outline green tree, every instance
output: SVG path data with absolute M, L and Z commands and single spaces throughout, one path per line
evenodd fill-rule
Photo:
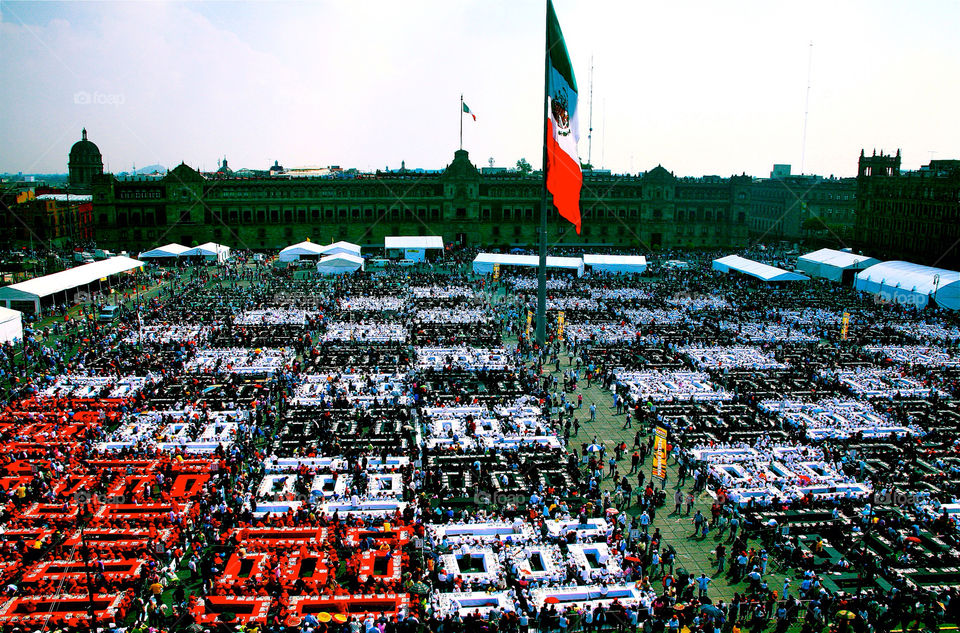
M 827 230 L 827 226 L 823 219 L 818 216 L 813 216 L 804 220 L 801 227 L 804 231 L 817 232 Z
M 532 167 L 526 159 L 522 157 L 517 161 L 516 166 L 517 170 L 526 175 L 532 172 Z

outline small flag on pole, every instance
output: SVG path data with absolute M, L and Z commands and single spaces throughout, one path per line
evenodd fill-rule
M 462 104 L 462 109 L 463 113 L 469 114 L 473 119 L 475 121 L 476 121 L 476 117 L 474 113 L 473 113 L 465 102 L 463 103 Z

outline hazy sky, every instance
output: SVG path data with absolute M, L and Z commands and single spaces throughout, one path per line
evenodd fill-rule
M 211 170 L 225 153 L 232 168 L 337 164 L 361 168 L 444 167 L 457 149 L 460 92 L 478 119 L 464 121 L 464 144 L 475 164 L 511 166 L 522 156 L 537 168 L 541 161 L 542 126 L 544 3 L 539 0 L 338 1 L 334 2 L 70 3 L 0 2 L 0 171 L 65 172 L 69 149 L 84 125 L 113 173 L 158 162 L 172 168 L 181 161 Z M 592 163 L 617 171 L 643 171 L 660 164 L 680 175 L 747 173 L 767 177 L 773 163 L 790 163 L 800 172 L 808 60 L 814 43 L 804 172 L 853 176 L 860 148 L 903 149 L 904 168 L 915 168 L 933 158 L 960 158 L 960 80 L 960 3 L 953 0 L 911 3 L 887 1 L 773 2 L 555 0 L 580 87 L 581 159 L 587 158 L 590 58 L 595 59 Z

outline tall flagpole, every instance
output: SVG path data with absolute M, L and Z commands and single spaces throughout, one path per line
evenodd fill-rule
M 463 124 L 462 126 L 463 120 L 463 96 L 461 93 L 460 102 L 461 100 L 460 115 L 460 140 L 459 149 L 462 150 L 462 138 Z
M 547 184 L 548 156 L 547 150 L 548 128 L 547 118 L 549 114 L 547 107 L 550 65 L 549 36 L 549 16 L 545 14 L 545 56 L 544 89 L 542 105 L 543 127 L 543 141 L 542 168 L 543 178 L 540 223 L 540 232 L 538 278 L 538 298 L 536 332 L 536 341 L 543 348 L 546 340 L 546 269 L 547 247 L 547 211 L 549 203 Z

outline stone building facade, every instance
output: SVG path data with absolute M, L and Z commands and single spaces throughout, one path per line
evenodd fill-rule
M 831 237 L 844 242 L 852 239 L 856 215 L 856 194 L 857 182 L 855 178 L 824 178 L 820 176 L 788 175 L 756 180 L 753 185 L 749 218 L 749 228 L 751 236 L 758 241 L 765 242 L 784 240 L 797 242 L 814 237 Z M 810 222 L 814 218 L 819 218 L 819 222 Z
M 857 203 L 856 246 L 867 254 L 880 259 L 898 259 L 955 270 L 960 269 L 960 160 L 935 160 L 915 171 L 901 172 L 901 158 L 899 150 L 896 155 L 875 154 L 867 156 L 862 152 L 859 160 L 857 183 Z
M 460 149 L 443 172 L 421 173 L 403 171 L 332 178 L 289 178 L 270 176 L 251 178 L 207 177 L 183 163 L 160 179 L 120 180 L 107 173 L 94 179 L 93 193 L 96 240 L 101 246 L 131 250 L 172 242 L 188 245 L 213 241 L 237 248 L 276 249 L 307 238 L 318 243 L 346 240 L 370 247 L 382 247 L 384 235 L 442 235 L 445 242 L 469 246 L 513 248 L 536 245 L 542 186 L 539 174 L 504 173 L 484 175 L 472 164 L 466 151 Z M 554 214 L 549 223 L 549 237 L 554 246 L 611 246 L 646 251 L 678 247 L 735 248 L 747 245 L 751 177 L 678 178 L 659 166 L 637 177 L 586 173 L 581 198 L 583 230 L 579 237 L 568 223 Z
M 73 195 L 63 192 L 57 193 L 42 193 L 35 196 L 28 196 L 23 202 L 4 208 L 0 216 L 8 230 L 0 239 L 4 243 L 10 240 L 15 243 L 24 244 L 32 243 L 36 246 L 51 246 L 59 248 L 67 248 L 88 243 L 93 237 L 93 206 L 89 195 L 77 194 Z

